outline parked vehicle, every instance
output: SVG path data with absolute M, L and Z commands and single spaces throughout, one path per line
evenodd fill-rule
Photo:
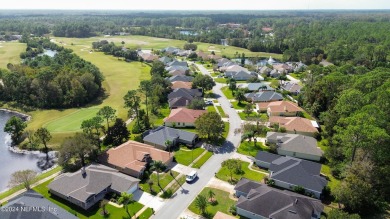
M 194 169 L 193 171 L 189 173 L 186 177 L 186 181 L 189 182 L 191 182 L 196 179 L 197 175 L 197 173 Z

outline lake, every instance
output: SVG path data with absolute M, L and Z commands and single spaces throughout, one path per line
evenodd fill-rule
M 36 165 L 40 157 L 44 157 L 45 155 L 41 153 L 39 154 L 19 154 L 11 152 L 8 148 L 11 142 L 10 136 L 3 131 L 5 125 L 9 118 L 16 114 L 9 112 L 0 110 L 0 165 L 1 169 L 0 174 L 0 192 L 6 189 L 11 176 L 15 171 L 22 170 L 30 169 L 39 172 L 41 172 L 40 168 Z

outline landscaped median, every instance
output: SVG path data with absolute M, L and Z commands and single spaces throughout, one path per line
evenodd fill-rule
M 53 180 L 50 180 L 34 188 L 34 190 L 42 195 L 47 199 L 52 202 L 71 213 L 80 218 L 85 219 L 89 218 L 96 219 L 104 218 L 102 214 L 101 215 L 102 209 L 98 204 L 94 206 L 87 210 L 85 210 L 65 200 L 50 194 L 48 190 L 48 184 Z M 127 214 L 124 208 L 119 208 L 109 204 L 106 205 L 106 210 L 109 214 L 107 218 L 128 218 Z M 137 212 L 143 208 L 143 205 L 137 202 L 134 202 L 130 204 L 129 203 L 128 208 L 131 215 L 135 215 Z
M 189 210 L 199 215 L 201 215 L 209 219 L 213 218 L 215 214 L 219 211 L 229 215 L 233 215 L 229 212 L 230 207 L 235 205 L 236 201 L 230 198 L 230 194 L 227 192 L 217 189 L 206 187 L 201 191 L 199 195 L 203 196 L 207 199 L 207 203 L 208 203 L 204 214 L 201 214 L 201 212 L 197 206 L 196 201 L 196 199 L 192 202 L 188 208 L 189 208 Z M 215 194 L 212 201 L 209 197 L 209 191 L 211 191 Z

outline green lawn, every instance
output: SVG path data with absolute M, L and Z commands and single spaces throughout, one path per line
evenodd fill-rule
M 234 98 L 233 94 L 231 90 L 229 90 L 228 86 L 226 86 L 221 89 L 221 90 L 227 99 L 234 99 Z
M 205 149 L 201 148 L 197 148 L 193 149 L 181 147 L 180 150 L 176 151 L 174 156 L 177 163 L 187 166 L 189 165 L 205 151 Z
M 216 77 L 221 74 L 219 73 L 211 73 L 211 74 L 212 77 Z
M 201 168 L 201 167 L 213 154 L 214 153 L 208 151 L 197 161 L 196 161 L 192 167 L 195 168 Z
M 245 141 L 243 142 L 242 142 L 237 150 L 238 153 L 254 157 L 256 156 L 258 151 L 269 151 L 269 148 L 265 146 L 264 146 L 262 142 L 257 142 L 255 147 L 254 145 L 254 142 Z
M 148 219 L 152 216 L 153 212 L 151 208 L 148 208 L 137 218 L 142 219 Z
M 48 189 L 47 185 L 53 180 L 50 180 L 34 188 L 35 191 L 41 194 L 50 201 L 56 204 L 71 213 L 82 219 L 92 218 L 93 219 L 97 219 L 104 218 L 100 213 L 102 210 L 98 204 L 92 207 L 87 211 L 65 200 L 55 196 L 48 193 Z M 111 205 L 107 204 L 106 209 L 109 213 L 109 218 L 127 218 L 127 214 L 123 208 L 118 208 Z M 129 204 L 129 210 L 132 216 L 141 209 L 143 208 L 143 205 L 137 202 L 132 202 L 134 203 Z
M 238 101 L 234 101 L 236 102 L 232 102 L 232 106 L 233 104 L 234 109 L 243 110 L 248 103 L 249 102 L 243 101 L 239 103 Z
M 236 204 L 235 200 L 230 199 L 229 194 L 230 193 L 221 190 L 208 187 L 206 187 L 201 191 L 200 195 L 205 196 L 208 200 L 208 193 L 211 189 L 215 195 L 216 204 L 209 204 L 206 209 L 207 214 L 203 216 L 209 219 L 213 218 L 215 214 L 219 211 L 224 213 L 230 215 L 229 210 L 230 207 Z M 197 207 L 196 208 L 195 199 L 190 205 L 188 208 L 191 211 L 199 215 L 201 214 L 201 213 Z
M 265 174 L 254 171 L 249 169 L 248 167 L 249 163 L 248 162 L 240 161 L 242 170 L 242 172 L 241 174 L 237 174 L 233 172 L 233 181 L 237 182 L 243 177 L 256 181 L 260 181 L 264 178 Z M 226 167 L 222 167 L 218 172 L 216 176 L 217 178 L 227 182 L 231 181 L 230 180 L 230 172 Z
M 187 176 L 183 175 L 177 179 L 176 182 L 177 183 L 172 184 L 172 186 L 168 189 L 171 190 L 172 194 L 172 195 L 181 188 L 182 188 L 182 184 L 183 186 L 186 182 L 186 177 Z
M 150 119 L 151 123 L 157 126 L 163 125 L 164 121 L 162 120 L 166 117 L 169 116 L 170 112 L 170 110 L 168 104 L 167 105 L 160 109 L 159 111 L 159 115 L 148 114 L 150 115 Z
M 19 54 L 20 56 L 20 53 L 24 52 L 27 46 L 26 45 L 26 44 L 13 41 L 11 42 L 1 42 L 0 45 L 0 68 L 2 68 L 6 69 L 8 63 L 17 64 L 19 64 L 21 60 Z
M 181 130 L 190 132 L 198 134 L 197 130 L 195 129 L 197 128 L 191 127 L 184 127 L 186 128 L 182 127 L 176 127 L 176 129 L 180 129 Z
M 142 190 L 150 193 L 150 188 L 148 182 L 150 178 L 153 181 L 153 185 L 152 188 L 154 192 L 151 194 L 156 194 L 160 192 L 161 190 L 162 189 L 158 186 L 157 179 L 157 175 L 158 174 L 154 173 L 153 174 L 149 176 L 149 179 L 143 179 L 140 183 L 139 185 Z M 161 173 L 159 174 L 160 184 L 162 188 L 165 188 L 173 179 L 173 178 L 168 171 L 167 173 Z M 174 177 L 176 177 L 180 174 L 172 170 L 172 172 Z
M 228 135 L 230 126 L 229 122 L 224 122 L 225 126 L 224 128 L 223 137 L 226 139 Z
M 321 173 L 325 175 L 329 178 L 328 180 L 328 182 L 329 180 L 328 185 L 331 189 L 332 192 L 333 190 L 334 189 L 341 183 L 340 180 L 339 180 L 332 176 L 330 168 L 328 165 L 322 164 L 321 171 Z
M 54 168 L 53 169 L 46 172 L 38 175 L 32 182 L 33 183 L 34 183 L 47 177 L 53 175 L 53 174 L 58 172 L 62 170 L 62 167 L 60 166 L 58 166 Z M 20 190 L 24 189 L 25 188 L 21 185 L 17 186 L 16 186 L 0 194 L 0 200 Z
M 244 120 L 245 120 L 249 117 L 256 117 L 259 115 L 255 112 L 252 112 L 248 115 L 243 112 L 240 112 L 238 113 L 241 119 Z
M 214 78 L 214 81 L 217 83 L 221 83 L 226 84 L 227 81 L 226 78 Z
M 215 105 L 210 105 L 212 106 L 207 106 L 206 109 L 208 112 L 216 112 L 216 110 L 214 106 Z
M 226 118 L 227 117 L 221 106 L 217 106 L 217 108 L 222 118 Z

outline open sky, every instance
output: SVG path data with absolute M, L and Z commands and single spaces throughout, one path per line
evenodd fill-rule
M 0 2 L 0 9 L 79 9 L 81 10 L 86 9 L 93 10 L 97 9 L 110 10 L 290 10 L 309 9 L 313 10 L 318 9 L 390 9 L 390 0 L 145 0 L 147 1 L 139 0 L 17 0 L 13 1 L 8 0 Z

